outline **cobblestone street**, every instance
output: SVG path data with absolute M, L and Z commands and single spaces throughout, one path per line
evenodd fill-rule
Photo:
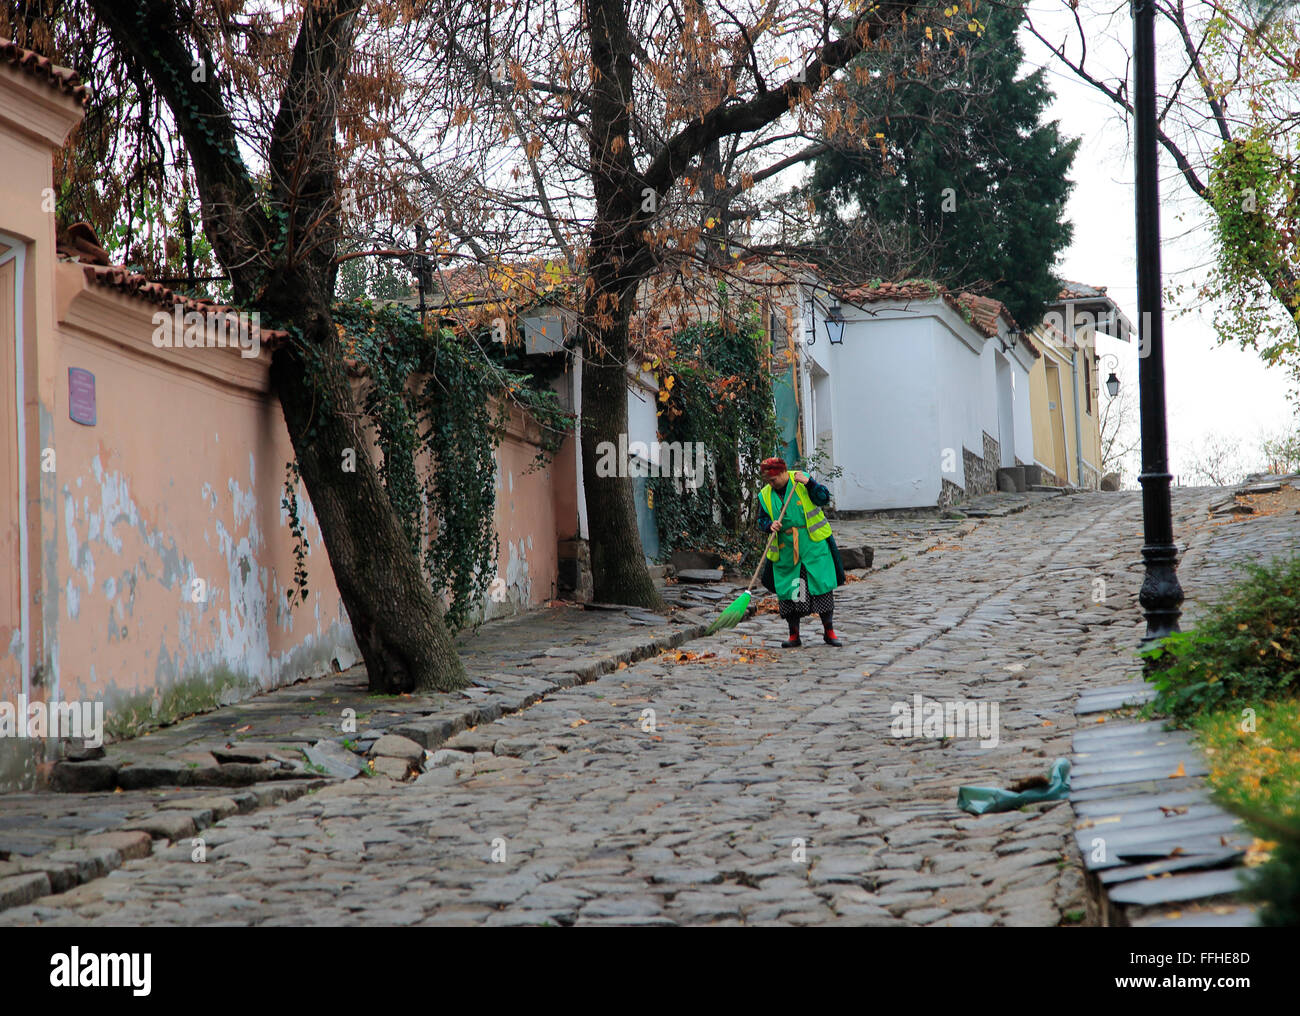
M 803 650 L 778 649 L 785 628 L 773 612 L 558 693 L 522 711 L 455 735 L 435 757 L 435 767 L 410 785 L 377 778 L 338 782 L 279 806 L 227 818 L 203 831 L 204 861 L 186 838 L 78 888 L 0 913 L 0 924 L 644 924 L 1057 925 L 1083 921 L 1084 887 L 1068 801 L 976 818 L 956 809 L 960 784 L 1007 786 L 1070 754 L 1075 699 L 1085 690 L 1120 683 L 1136 671 L 1133 654 L 1145 625 L 1136 598 L 1142 575 L 1140 493 L 1056 496 L 1011 516 L 991 518 L 837 591 L 836 625 L 845 647 L 823 646 L 817 624 L 805 622 Z M 1300 532 L 1294 515 L 1211 526 L 1205 515 L 1220 488 L 1175 488 L 1173 513 L 1188 607 L 1230 581 L 1230 561 L 1286 552 Z M 891 734 L 895 703 L 913 704 L 914 696 L 997 706 L 997 743 Z

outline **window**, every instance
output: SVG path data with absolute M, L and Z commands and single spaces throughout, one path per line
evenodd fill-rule
M 1088 415 L 1092 415 L 1092 379 L 1091 364 L 1089 359 L 1085 356 L 1084 365 L 1086 401 L 1086 411 Z

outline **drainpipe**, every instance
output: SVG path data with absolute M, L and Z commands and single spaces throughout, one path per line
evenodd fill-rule
M 1071 365 L 1076 443 L 1076 470 L 1077 486 L 1083 488 L 1083 468 L 1081 430 L 1081 420 L 1079 402 L 1079 392 L 1077 358 L 1078 349 L 1075 340 L 1075 318 L 1074 303 L 1070 301 L 1067 305 L 1067 320 L 1068 334 L 1071 346 Z

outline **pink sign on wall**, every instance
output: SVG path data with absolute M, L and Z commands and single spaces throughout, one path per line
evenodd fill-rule
M 81 368 L 69 368 L 69 417 L 75 422 L 92 427 L 97 424 L 96 411 L 95 378 L 91 372 Z

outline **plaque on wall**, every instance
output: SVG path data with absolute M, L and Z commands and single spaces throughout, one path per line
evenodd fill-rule
M 93 373 L 81 368 L 69 368 L 69 417 L 75 422 L 92 427 L 97 424 L 96 413 L 95 378 Z

